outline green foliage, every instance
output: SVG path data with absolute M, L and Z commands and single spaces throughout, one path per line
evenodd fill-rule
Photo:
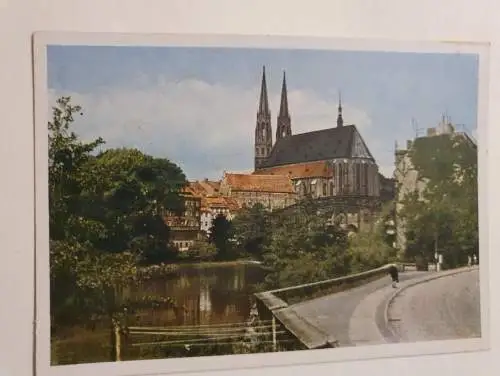
M 180 190 L 186 183 L 185 176 L 179 168 L 168 160 L 155 158 L 144 154 L 136 149 L 109 149 L 95 158 L 87 166 L 91 180 L 88 185 L 88 191 L 84 191 L 86 200 L 85 215 L 97 222 L 102 223 L 107 230 L 106 235 L 95 246 L 106 251 L 120 252 L 126 249 L 131 249 L 142 254 L 144 263 L 158 263 L 167 261 L 173 257 L 174 251 L 168 246 L 169 236 L 169 229 L 163 219 L 165 212 L 170 211 L 180 212 L 183 208 L 183 202 L 179 194 Z
M 335 226 L 326 226 L 323 219 L 313 214 L 304 214 L 300 216 L 283 217 L 275 224 L 269 244 L 265 248 L 263 265 L 271 270 L 265 278 L 265 288 L 273 288 L 284 287 L 326 279 L 345 274 L 349 269 L 349 256 L 347 252 L 347 234 Z
M 71 104 L 70 96 L 58 99 L 53 109 L 52 120 L 48 123 L 49 163 L 50 248 L 52 328 L 89 322 L 96 317 L 106 317 L 116 324 L 125 313 L 140 307 L 155 305 L 176 305 L 169 297 L 156 298 L 152 297 L 131 302 L 121 299 L 120 289 L 148 276 L 138 268 L 139 262 L 146 263 L 165 261 L 168 257 L 169 230 L 162 219 L 166 210 L 181 211 L 183 206 L 178 192 L 186 182 L 185 177 L 179 167 L 165 159 L 154 158 L 134 149 L 111 149 L 96 155 L 96 148 L 105 142 L 100 138 L 90 142 L 82 142 L 70 128 L 76 114 L 81 114 L 81 108 Z
M 53 109 L 53 118 L 48 124 L 49 133 L 48 137 L 49 147 L 48 153 L 49 161 L 49 194 L 50 216 L 50 233 L 51 239 L 61 240 L 70 237 L 79 232 L 91 232 L 97 237 L 102 236 L 100 225 L 85 220 L 79 216 L 80 203 L 79 197 L 83 190 L 86 178 L 85 169 L 86 164 L 92 157 L 91 153 L 100 145 L 105 142 L 100 138 L 88 143 L 80 141 L 74 132 L 70 131 L 70 125 L 74 120 L 75 114 L 81 114 L 81 106 L 73 106 L 70 102 L 70 97 L 63 97 L 57 100 L 57 105 Z
M 352 273 L 360 272 L 375 268 L 380 267 L 390 262 L 393 262 L 396 256 L 396 249 L 389 244 L 384 233 L 385 229 L 384 223 L 382 220 L 372 231 L 353 234 L 349 238 L 348 252 L 350 257 L 350 268 Z
M 420 179 L 426 182 L 426 187 L 420 195 L 416 192 L 407 195 L 403 202 L 402 219 L 406 222 L 408 247 L 406 257 L 420 260 L 424 264 L 434 259 L 434 254 L 436 250 L 443 255 L 445 267 L 454 267 L 466 263 L 468 255 L 478 254 L 478 211 L 477 176 L 477 148 L 466 138 L 460 135 L 443 135 L 434 137 L 417 139 L 409 155 Z
M 267 244 L 272 231 L 270 215 L 261 204 L 257 204 L 252 207 L 243 209 L 231 222 L 234 237 L 236 244 L 244 249 L 246 253 L 259 260 L 262 259 L 264 248 Z
M 211 226 L 210 230 L 209 241 L 216 246 L 217 254 L 216 258 L 219 260 L 228 260 L 235 257 L 232 253 L 233 248 L 230 241 L 232 236 L 231 228 L 231 222 L 222 214 L 218 214 L 214 219 Z
M 192 246 L 190 246 L 187 252 L 185 252 L 186 256 L 189 260 L 200 261 L 213 261 L 217 256 L 217 250 L 215 245 L 206 241 L 195 241 Z

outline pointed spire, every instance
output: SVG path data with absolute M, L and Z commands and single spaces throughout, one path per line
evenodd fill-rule
M 337 125 L 338 127 L 342 127 L 343 125 L 342 108 L 341 99 L 341 94 L 339 91 L 339 101 L 338 110 Z
M 289 115 L 288 104 L 287 95 L 286 74 L 284 70 L 283 72 L 283 78 L 281 96 L 281 100 L 279 114 L 280 117 L 285 116 L 283 117 L 288 117 Z
M 279 114 L 277 118 L 276 140 L 292 135 L 291 126 L 291 122 L 288 105 L 286 75 L 285 71 L 283 71 L 283 77 L 281 97 L 280 107 Z
M 270 114 L 269 107 L 266 79 L 265 70 L 265 66 L 263 66 L 262 80 L 260 97 L 259 108 L 259 113 L 266 114 Z

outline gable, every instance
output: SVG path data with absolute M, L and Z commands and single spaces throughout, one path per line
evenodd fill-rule
M 368 148 L 365 143 L 358 131 L 356 130 L 354 133 L 351 148 L 351 157 L 354 158 L 362 158 L 373 159 L 373 157 L 368 149 Z

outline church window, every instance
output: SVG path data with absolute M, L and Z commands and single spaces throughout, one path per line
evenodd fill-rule
M 327 183 L 325 182 L 323 182 L 323 196 L 327 196 Z
M 356 175 L 356 185 L 355 189 L 357 193 L 361 193 L 361 165 L 357 163 L 355 166 L 356 170 L 355 177 Z
M 338 185 L 340 193 L 343 193 L 343 187 L 344 189 L 343 182 L 343 177 L 344 171 L 343 173 L 343 168 L 342 164 L 339 164 L 339 180 Z

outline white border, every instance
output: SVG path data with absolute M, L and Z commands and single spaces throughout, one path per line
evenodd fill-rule
M 477 351 L 489 349 L 490 339 L 489 304 L 489 271 L 488 230 L 487 161 L 488 67 L 488 57 L 489 45 L 485 43 L 429 42 L 408 42 L 402 41 L 339 39 L 320 37 L 251 36 L 219 35 L 129 34 L 98 33 L 41 32 L 34 34 L 35 140 L 35 167 L 36 293 L 36 331 L 35 346 L 37 375 L 44 376 L 104 374 L 108 376 L 167 375 L 189 372 L 245 369 L 287 365 L 316 364 L 353 360 Z M 477 125 L 479 152 L 479 178 L 480 258 L 482 266 L 480 270 L 481 314 L 482 338 L 450 341 L 438 341 L 408 344 L 392 344 L 330 350 L 300 351 L 276 353 L 133 361 L 73 365 L 50 367 L 50 277 L 48 239 L 48 178 L 47 139 L 48 101 L 46 45 L 180 46 L 198 46 L 323 49 L 375 51 L 471 53 L 479 54 L 480 60 L 479 66 L 478 115 Z

